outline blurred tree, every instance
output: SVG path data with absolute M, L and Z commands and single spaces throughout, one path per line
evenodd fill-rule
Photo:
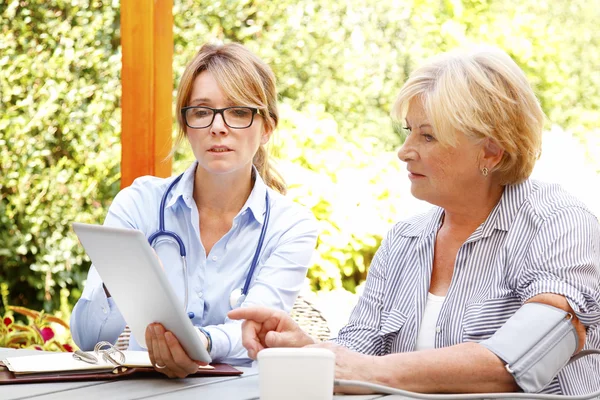
M 0 92 L 2 107 L 0 121 L 0 281 L 10 283 L 11 304 L 52 311 L 60 307 L 60 288 L 75 289 L 70 300 L 76 300 L 89 263 L 84 263 L 84 254 L 70 228 L 71 221 L 98 222 L 102 220 L 107 206 L 119 188 L 120 68 L 118 29 L 118 2 L 110 3 L 75 1 L 20 0 L 7 3 L 0 1 Z
M 244 43 L 271 65 L 279 79 L 280 96 L 290 108 L 285 108 L 275 147 L 283 160 L 292 161 L 315 173 L 290 182 L 297 188 L 307 185 L 314 187 L 308 190 L 314 194 L 316 182 L 321 182 L 317 203 L 304 191 L 296 197 L 299 202 L 309 204 L 324 226 L 318 245 L 318 257 L 309 274 L 315 288 L 330 288 L 342 285 L 351 290 L 361 280 L 386 228 L 397 218 L 388 203 L 404 201 L 384 191 L 392 182 L 384 179 L 380 171 L 373 171 L 372 179 L 356 179 L 370 166 L 381 165 L 381 158 L 388 160 L 387 168 L 397 170 L 397 163 L 381 153 L 397 147 L 401 140 L 388 116 L 397 92 L 412 69 L 430 56 L 457 46 L 473 43 L 495 44 L 507 51 L 525 71 L 537 92 L 550 124 L 558 124 L 577 133 L 591 144 L 594 136 L 584 134 L 599 123 L 600 74 L 594 72 L 600 65 L 600 39 L 592 34 L 600 9 L 585 0 L 541 2 L 528 0 L 516 4 L 509 0 L 405 0 L 390 2 L 355 0 L 351 2 L 329 2 L 320 0 L 267 2 L 258 0 L 236 1 L 181 0 L 175 6 L 176 75 L 180 75 L 185 63 L 205 40 L 235 41 Z M 381 212 L 361 224 L 344 223 L 348 215 L 361 215 L 367 208 L 358 206 L 358 192 L 371 193 L 368 204 Z M 353 193 L 344 191 L 338 176 L 350 170 L 355 177 Z M 189 151 L 186 157 L 181 154 L 177 162 L 190 162 Z M 346 197 L 340 196 L 335 190 L 343 191 Z
M 278 79 L 282 108 L 281 124 L 273 148 L 279 152 L 292 197 L 311 208 L 323 225 L 315 263 L 309 274 L 314 288 L 355 287 L 365 276 L 369 263 L 387 228 L 403 212 L 407 202 L 393 186 L 400 165 L 390 151 L 402 142 L 388 116 L 396 95 L 411 70 L 429 56 L 462 44 L 483 42 L 499 46 L 511 54 L 528 75 L 551 122 L 576 133 L 591 146 L 590 154 L 599 154 L 600 135 L 600 37 L 596 35 L 600 6 L 585 0 L 421 0 L 332 2 L 324 0 L 291 1 L 241 0 L 176 0 L 174 7 L 174 91 L 185 65 L 204 42 L 214 40 L 243 42 L 273 67 Z M 21 0 L 0 2 L 0 174 L 0 281 L 9 281 L 13 304 L 56 310 L 59 287 L 71 290 L 71 300 L 78 298 L 89 263 L 68 226 L 74 220 L 100 223 L 119 186 L 120 79 L 119 0 Z M 179 172 L 192 161 L 192 153 L 183 148 L 176 154 L 174 170 Z
M 509 0 L 404 0 L 389 2 L 370 0 L 355 0 L 351 2 L 331 2 L 320 0 L 270 2 L 258 0 L 233 1 L 181 0 L 175 6 L 176 65 L 180 74 L 185 63 L 205 40 L 237 41 L 246 44 L 270 64 L 278 75 L 281 97 L 290 99 L 294 107 L 301 111 L 312 104 L 318 104 L 338 122 L 342 138 L 374 137 L 388 148 L 399 145 L 387 117 L 395 96 L 410 71 L 427 57 L 460 45 L 482 42 L 499 46 L 511 54 L 528 75 L 538 94 L 551 122 L 581 133 L 598 125 L 600 105 L 600 36 L 594 34 L 600 13 L 600 6 L 584 0 L 522 1 L 517 4 Z

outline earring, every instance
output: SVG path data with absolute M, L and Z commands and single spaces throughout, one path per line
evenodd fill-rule
M 481 171 L 484 177 L 487 177 L 489 172 L 489 169 L 487 167 L 483 167 Z

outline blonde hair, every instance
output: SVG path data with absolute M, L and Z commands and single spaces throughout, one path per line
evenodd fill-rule
M 192 61 L 187 66 L 182 76 L 178 90 L 176 102 L 177 117 L 179 132 L 176 142 L 176 147 L 186 138 L 186 125 L 180 110 L 188 105 L 192 91 L 195 78 L 204 71 L 209 71 L 228 98 L 232 103 L 258 108 L 264 122 L 264 128 L 268 131 L 274 131 L 278 123 L 277 96 L 275 76 L 270 67 L 245 47 L 236 43 L 226 44 L 207 44 L 203 45 Z M 268 150 L 261 144 L 253 159 L 253 163 L 266 185 L 283 194 L 286 194 L 286 186 L 282 177 L 274 168 L 269 161 Z
M 411 100 L 416 98 L 422 101 L 426 112 L 437 139 L 444 145 L 456 146 L 456 133 L 460 132 L 476 140 L 491 139 L 505 151 L 501 160 L 492 170 L 502 185 L 519 183 L 529 177 L 536 161 L 541 153 L 541 137 L 544 121 L 544 115 L 539 103 L 524 73 L 506 53 L 496 48 L 481 46 L 465 50 L 455 50 L 433 58 L 414 71 L 402 88 L 392 109 L 392 116 L 398 120 L 404 120 Z

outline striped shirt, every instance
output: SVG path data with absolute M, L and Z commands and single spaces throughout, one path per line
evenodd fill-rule
M 583 204 L 556 185 L 528 180 L 520 184 L 507 186 L 499 202 L 484 222 L 475 230 L 458 251 L 451 283 L 437 321 L 435 347 L 440 348 L 467 342 L 478 342 L 490 337 L 529 299 L 541 293 L 553 293 L 565 296 L 581 322 L 588 328 L 585 349 L 600 349 L 600 225 L 595 217 Z M 432 271 L 436 234 L 442 222 L 443 209 L 435 207 L 427 213 L 396 224 L 386 235 L 371 264 L 364 291 L 351 315 L 348 325 L 341 329 L 335 342 L 358 352 L 375 355 L 414 351 L 426 303 Z M 593 355 L 584 357 L 563 368 L 543 393 L 586 394 L 600 387 L 600 359 Z

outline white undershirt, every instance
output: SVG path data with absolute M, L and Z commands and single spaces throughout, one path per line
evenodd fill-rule
M 427 300 L 418 336 L 417 337 L 416 350 L 435 349 L 435 340 L 437 329 L 437 322 L 445 296 L 438 296 L 428 292 Z

